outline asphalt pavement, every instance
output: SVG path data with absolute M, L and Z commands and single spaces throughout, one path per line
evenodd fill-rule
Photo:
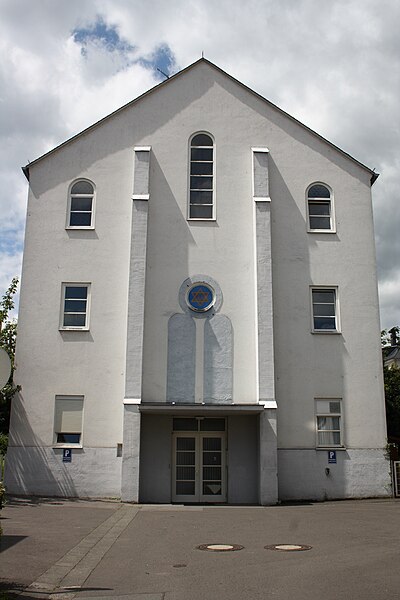
M 0 514 L 2 528 L 0 570 L 0 600 L 15 598 L 61 600 L 288 600 L 293 597 L 297 600 L 386 600 L 400 597 L 400 501 L 390 499 L 307 503 L 268 507 L 141 505 L 123 504 L 119 502 L 22 498 L 11 498 Z M 225 550 L 198 549 L 198 545 L 227 545 Z

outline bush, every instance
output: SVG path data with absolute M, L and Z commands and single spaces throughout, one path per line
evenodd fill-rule
M 5 499 L 5 494 L 6 490 L 4 485 L 2 481 L 0 481 L 0 510 L 2 509 Z
M 0 433 L 0 455 L 5 456 L 7 451 L 8 441 L 8 435 L 3 433 Z

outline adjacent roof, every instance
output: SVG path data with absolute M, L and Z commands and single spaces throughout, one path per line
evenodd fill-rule
M 109 119 L 118 113 L 138 102 L 161 87 L 169 85 L 174 80 L 192 69 L 200 63 L 204 63 L 221 73 L 237 84 L 281 113 L 294 122 L 298 124 L 313 135 L 324 142 L 347 158 L 355 163 L 370 173 L 371 177 L 371 186 L 380 175 L 362 163 L 311 129 L 247 86 L 224 71 L 219 67 L 205 58 L 201 58 L 192 64 L 165 80 L 155 86 L 143 94 L 86 128 L 82 131 L 68 139 L 22 168 L 25 175 L 29 181 L 29 168 L 46 157 L 60 149 L 97 126 L 101 123 Z
M 385 366 L 389 361 L 400 361 L 400 347 L 398 346 L 394 346 L 389 350 L 387 355 L 384 358 L 384 362 Z

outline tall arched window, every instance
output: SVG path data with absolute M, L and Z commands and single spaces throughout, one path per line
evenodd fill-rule
M 214 219 L 214 143 L 210 135 L 203 133 L 198 133 L 191 138 L 190 149 L 190 183 L 189 206 L 189 219 Z
M 315 183 L 308 188 L 307 195 L 308 223 L 308 227 L 309 231 L 334 232 L 333 198 L 330 189 L 325 184 L 319 183 Z
M 94 228 L 94 186 L 89 180 L 77 180 L 71 187 L 69 195 L 69 205 L 67 225 L 68 228 Z

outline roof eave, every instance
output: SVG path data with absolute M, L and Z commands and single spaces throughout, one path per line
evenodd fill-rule
M 372 186 L 375 182 L 379 176 L 379 173 L 377 173 L 374 171 L 372 171 L 371 180 L 370 178 L 371 188 Z

